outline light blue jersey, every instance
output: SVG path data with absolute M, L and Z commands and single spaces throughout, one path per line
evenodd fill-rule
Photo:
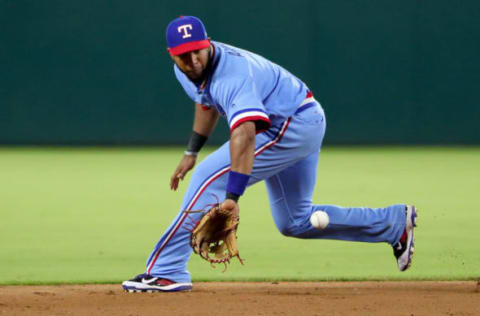
M 257 121 L 257 131 L 268 129 L 269 125 L 281 123 L 293 115 L 304 102 L 308 94 L 308 89 L 305 83 L 280 66 L 254 53 L 218 42 L 212 42 L 214 53 L 210 74 L 206 84 L 202 87 L 195 85 L 175 64 L 174 68 L 176 76 L 188 95 L 194 102 L 199 103 L 207 107 L 215 107 L 221 115 L 227 118 L 231 130 L 245 121 Z

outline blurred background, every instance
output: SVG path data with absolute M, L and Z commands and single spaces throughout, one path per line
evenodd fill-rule
M 328 125 L 313 199 L 316 204 L 381 207 L 398 203 L 414 203 L 420 209 L 413 266 L 407 273 L 399 273 L 390 245 L 289 239 L 279 233 L 271 218 L 265 185 L 253 185 L 241 199 L 242 221 L 239 231 L 239 246 L 247 265 L 232 264 L 227 273 L 211 269 L 195 255 L 188 264 L 194 280 L 295 280 L 478 279 L 480 275 L 480 252 L 478 226 L 480 219 L 480 105 L 480 3 L 474 0 L 452 1 L 445 0 L 405 1 L 366 0 L 228 1 L 102 0 L 66 1 L 0 0 L 0 284 L 31 284 L 120 282 L 142 272 L 148 255 L 177 212 L 190 175 L 175 193 L 167 186 L 191 132 L 193 105 L 175 78 L 165 42 L 165 27 L 178 15 L 195 15 L 203 20 L 212 39 L 256 52 L 279 64 L 306 82 L 326 111 Z M 200 156 L 201 160 L 230 136 L 226 123 L 222 120 Z
M 480 12 L 478 1 L 389 1 L 373 0 L 351 1 L 327 1 L 301 0 L 292 2 L 276 1 L 165 1 L 161 0 L 117 1 L 100 0 L 74 1 L 50 0 L 46 1 L 0 0 L 0 144 L 103 145 L 184 144 L 191 130 L 192 105 L 175 78 L 166 48 L 165 29 L 170 20 L 180 15 L 195 15 L 203 20 L 212 39 L 256 52 L 283 66 L 307 83 L 326 110 L 328 125 L 326 144 L 480 144 L 479 118 L 480 46 Z M 209 144 L 217 144 L 228 138 L 223 121 Z

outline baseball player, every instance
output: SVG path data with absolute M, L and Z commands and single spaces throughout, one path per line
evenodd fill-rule
M 171 189 L 176 190 L 180 182 L 195 165 L 198 153 L 214 128 L 220 115 L 227 120 L 230 128 L 230 140 L 203 160 L 195 169 L 178 214 L 161 238 L 148 258 L 145 273 L 122 283 L 124 289 L 131 292 L 158 291 L 183 291 L 192 289 L 191 277 L 186 267 L 192 250 L 189 244 L 192 221 L 198 221 L 202 214 L 184 212 L 189 210 L 202 209 L 220 199 L 220 206 L 225 209 L 238 211 L 239 200 L 247 187 L 261 181 L 265 181 L 274 221 L 279 231 L 286 236 L 309 239 L 330 239 L 368 242 L 372 243 L 385 242 L 392 245 L 399 270 L 404 271 L 410 266 L 414 247 L 414 228 L 417 214 L 414 206 L 402 204 L 393 205 L 383 208 L 352 207 L 312 204 L 312 196 L 316 179 L 318 159 L 326 127 L 324 111 L 306 84 L 283 68 L 254 53 L 215 41 L 211 41 L 202 22 L 194 16 L 182 16 L 173 20 L 168 26 L 166 32 L 168 51 L 174 63 L 174 73 L 185 91 L 195 104 L 193 130 L 183 157 L 170 180 Z M 312 213 L 320 212 L 322 219 L 328 219 L 328 225 L 324 220 L 320 227 L 310 220 Z

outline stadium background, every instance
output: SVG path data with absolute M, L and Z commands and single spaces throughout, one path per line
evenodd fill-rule
M 312 1 L 303 0 L 287 3 L 276 1 L 232 1 L 219 3 L 200 1 L 167 1 L 51 1 L 0 0 L 0 145 L 103 145 L 184 144 L 191 130 L 192 105 L 175 79 L 171 62 L 165 48 L 164 30 L 169 20 L 179 15 L 196 15 L 205 21 L 210 37 L 256 52 L 285 67 L 307 83 L 326 110 L 328 125 L 326 144 L 480 144 L 479 120 L 480 44 L 480 15 L 477 2 L 472 0 L 453 2 L 447 0 L 394 2 L 390 1 Z M 221 123 L 209 144 L 218 144 L 229 137 L 225 124 Z
M 239 229 L 239 246 L 247 264 L 232 263 L 226 273 L 209 267 L 196 255 L 187 264 L 194 281 L 251 281 L 480 280 L 480 254 L 478 240 L 480 171 L 479 92 L 480 61 L 480 5 L 475 1 L 420 1 L 390 2 L 379 0 L 347 1 L 245 1 L 241 2 L 124 0 L 72 1 L 0 0 L 0 313 L 10 301 L 2 293 L 11 291 L 2 285 L 111 283 L 121 292 L 120 282 L 142 271 L 152 247 L 177 213 L 191 173 L 176 192 L 169 191 L 168 181 L 182 154 L 191 129 L 193 105 L 175 79 L 165 46 L 164 31 L 169 21 L 179 15 L 196 15 L 203 19 L 212 38 L 257 52 L 290 70 L 309 85 L 326 110 L 328 127 L 318 169 L 314 203 L 379 207 L 399 203 L 415 203 L 420 210 L 413 267 L 404 273 L 398 272 L 390 245 L 293 239 L 281 236 L 272 220 L 264 184 L 250 186 L 240 202 L 242 222 Z M 203 159 L 230 135 L 223 120 L 199 158 Z

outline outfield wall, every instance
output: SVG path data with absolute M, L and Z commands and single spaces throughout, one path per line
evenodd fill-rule
M 330 144 L 480 144 L 479 120 L 480 44 L 480 3 L 474 0 L 398 1 L 371 0 L 355 1 L 226 1 L 222 2 L 204 1 L 123 0 L 69 1 L 0 0 L 0 144 L 165 144 L 184 143 L 191 130 L 192 106 L 174 77 L 171 62 L 165 49 L 164 30 L 169 20 L 181 14 L 198 16 L 203 19 L 212 38 L 257 52 L 287 68 L 307 83 L 326 110 L 328 126 L 326 142 Z M 218 143 L 228 138 L 227 126 L 221 123 L 212 140 Z

